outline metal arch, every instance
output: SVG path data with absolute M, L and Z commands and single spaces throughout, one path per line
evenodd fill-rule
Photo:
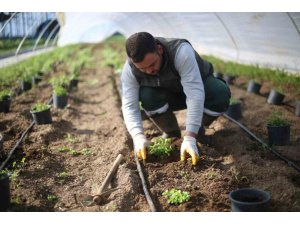
M 218 13 L 215 12 L 214 14 L 223 26 L 227 32 L 235 47 L 237 54 L 236 58 L 237 57 L 236 61 L 240 60 L 239 59 L 239 49 L 237 44 L 232 34 L 228 28 L 225 23 L 218 14 Z
M 55 18 L 54 17 L 51 21 L 51 22 L 48 23 L 39 35 L 32 50 L 33 52 L 35 50 L 38 44 L 38 43 L 42 37 L 43 35 L 51 24 L 57 19 Z
M 286 12 L 286 13 L 294 26 L 300 38 L 300 32 L 299 28 L 298 28 L 296 23 L 292 17 L 289 12 Z
M 29 29 L 21 41 L 15 53 L 15 56 L 17 56 L 20 50 L 20 49 L 27 37 L 34 27 L 39 21 L 38 21 L 34 23 L 33 24 Z
M 55 33 L 56 31 L 60 26 L 59 22 L 51 32 L 48 37 L 44 45 L 45 48 L 48 44 L 51 38 Z
M 53 46 L 56 40 L 56 42 L 57 42 L 59 34 L 60 33 L 57 33 L 52 42 L 51 46 Z
M 0 30 L 0 33 L 3 31 L 6 26 L 13 18 L 17 13 L 17 12 L 13 13 L 12 15 L 6 22 Z

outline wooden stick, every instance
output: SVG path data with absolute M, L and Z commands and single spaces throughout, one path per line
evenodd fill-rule
M 110 183 L 112 179 L 115 174 L 116 170 L 117 170 L 119 165 L 123 158 L 123 155 L 121 154 L 119 154 L 113 164 L 113 165 L 105 178 L 101 186 L 97 195 L 93 198 L 94 202 L 99 203 L 97 202 L 101 201 L 101 194 L 106 190 Z

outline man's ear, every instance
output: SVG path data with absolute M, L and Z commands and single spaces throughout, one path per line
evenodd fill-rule
M 162 55 L 164 50 L 163 51 L 163 46 L 159 44 L 155 44 L 157 45 L 157 53 L 158 51 L 159 55 Z

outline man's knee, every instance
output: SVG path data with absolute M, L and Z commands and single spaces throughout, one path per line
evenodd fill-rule
M 211 110 L 211 111 L 220 113 L 224 112 L 228 109 L 229 103 L 231 97 L 231 93 L 229 88 L 225 82 L 217 78 L 213 77 L 209 77 L 205 82 L 204 87 L 205 85 L 205 108 Z

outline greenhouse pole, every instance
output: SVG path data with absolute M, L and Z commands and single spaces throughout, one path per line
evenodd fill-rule
M 53 30 L 52 30 L 47 39 L 45 43 L 44 42 L 44 46 L 45 48 L 48 44 L 51 38 L 59 27 L 60 27 L 60 26 L 59 22 Z
M 225 23 L 218 14 L 219 13 L 214 13 L 217 18 L 220 22 L 228 34 L 234 45 L 237 53 L 236 60 L 237 62 L 239 59 L 239 49 L 237 44 L 232 34 L 229 29 L 226 25 Z
M 32 50 L 33 52 L 35 50 L 38 44 L 38 43 L 42 37 L 43 35 L 49 27 L 56 19 L 56 18 L 52 19 L 47 25 L 46 27 L 45 25 L 45 27 L 39 35 Z
M 0 34 L 2 32 L 7 25 L 17 13 L 16 11 L 15 13 L 13 13 L 11 17 L 8 19 L 0 30 Z

